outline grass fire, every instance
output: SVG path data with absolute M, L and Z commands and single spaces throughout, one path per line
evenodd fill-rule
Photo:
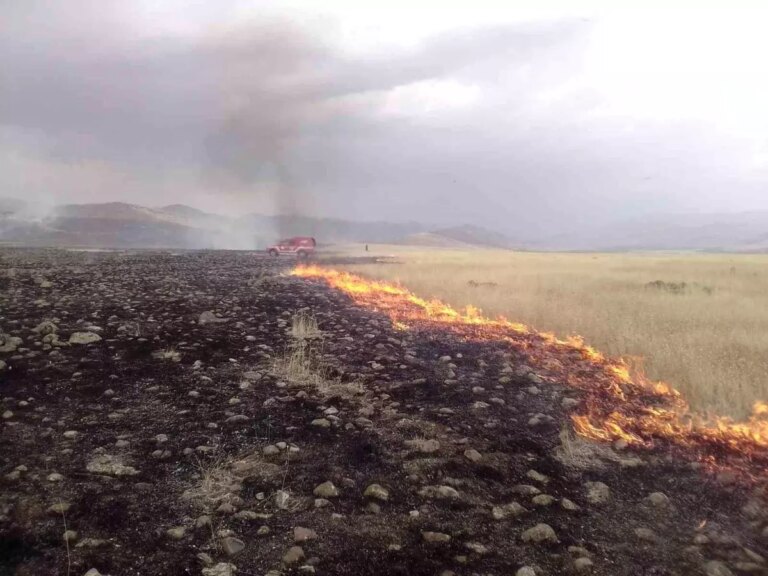
M 0 51 L 0 576 L 768 576 L 768 79 L 763 72 L 768 45 L 768 9 L 644 3 L 628 11 L 622 2 L 345 2 L 4 0 Z
M 503 318 L 491 319 L 485 317 L 473 306 L 461 312 L 438 300 L 424 300 L 403 287 L 317 266 L 302 266 L 291 273 L 304 278 L 319 278 L 351 296 L 356 303 L 385 313 L 394 324 L 403 328 L 442 328 L 469 340 L 502 342 L 526 356 L 529 364 L 543 368 L 542 375 L 545 380 L 565 382 L 584 393 L 584 399 L 571 416 L 575 430 L 585 438 L 628 444 L 651 446 L 660 441 L 688 449 L 691 455 L 715 466 L 734 466 L 750 474 L 762 474 L 768 461 L 768 404 L 756 401 L 752 417 L 747 422 L 733 422 L 731 418 L 692 414 L 687 404 L 677 391 L 662 382 L 649 382 L 642 373 L 632 373 L 623 362 L 608 359 L 577 337 L 561 340 L 551 334 L 534 332 L 525 326 Z

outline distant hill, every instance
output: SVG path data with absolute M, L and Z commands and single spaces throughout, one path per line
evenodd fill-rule
M 436 248 L 452 248 L 456 249 L 467 248 L 474 248 L 471 245 L 455 240 L 446 237 L 432 232 L 421 232 L 409 235 L 398 242 L 398 244 L 413 246 L 420 246 Z
M 685 250 L 743 252 L 768 250 L 768 211 L 704 214 L 680 214 L 643 217 L 613 225 L 589 230 L 581 230 L 557 234 L 528 245 L 532 247 L 553 250 L 615 251 L 638 250 Z
M 60 205 L 52 208 L 12 198 L 0 198 L 0 243 L 18 245 L 135 248 L 180 248 L 261 249 L 282 237 L 312 235 L 322 244 L 353 243 L 394 243 L 449 248 L 489 247 L 507 249 L 603 251 L 650 250 L 679 250 L 757 252 L 768 252 L 768 211 L 725 214 L 680 214 L 638 218 L 609 226 L 543 233 L 537 238 L 510 238 L 500 233 L 475 225 L 435 228 L 419 223 L 363 222 L 332 218 L 316 218 L 305 216 L 248 214 L 237 218 L 210 213 L 182 204 L 167 205 L 153 208 L 122 202 Z
M 513 241 L 508 237 L 502 234 L 482 227 L 471 225 L 460 226 L 440 229 L 432 232 L 433 235 L 472 246 L 480 246 L 500 248 L 509 248 L 513 247 Z
M 399 243 L 409 245 L 450 248 L 501 248 L 506 249 L 514 247 L 511 239 L 501 234 L 476 226 L 466 225 L 457 227 L 445 228 L 427 232 L 420 232 L 406 236 Z
M 117 202 L 100 204 L 74 204 L 58 206 L 54 209 L 21 239 L 22 243 L 36 245 L 136 248 L 185 247 L 203 248 L 208 244 L 201 240 L 196 229 L 179 222 L 175 218 L 142 206 Z M 11 229 L 3 234 L 2 240 L 11 241 L 18 240 Z
M 406 236 L 424 230 L 425 226 L 414 223 L 360 222 L 339 219 L 286 215 L 270 216 L 255 214 L 242 217 L 241 222 L 254 230 L 268 233 L 272 238 L 302 235 L 312 236 L 322 243 L 341 243 L 358 242 L 381 243 L 394 243 Z
M 22 211 L 25 207 L 26 203 L 20 200 L 13 198 L 0 197 L 0 217 L 7 217 Z
M 43 217 L 29 218 L 24 202 L 2 201 L 0 206 L 0 242 L 25 245 L 105 247 L 124 248 L 210 248 L 251 249 L 262 248 L 282 237 L 301 235 L 315 236 L 321 244 L 348 243 L 396 243 L 416 239 L 419 234 L 430 236 L 429 228 L 419 223 L 359 222 L 340 219 L 282 215 L 274 216 L 251 214 L 236 218 L 208 213 L 186 205 L 176 204 L 153 208 L 121 202 L 61 205 L 49 210 Z M 437 245 L 502 245 L 502 236 L 478 227 L 464 226 L 430 233 Z

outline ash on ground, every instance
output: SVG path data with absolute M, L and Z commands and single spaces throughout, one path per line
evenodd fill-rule
M 768 508 L 753 488 L 707 476 L 690 463 L 657 451 L 633 452 L 580 441 L 570 431 L 568 413 L 579 401 L 577 393 L 563 386 L 541 382 L 536 369 L 501 343 L 468 343 L 436 331 L 399 331 L 373 310 L 362 310 L 323 284 L 287 276 L 287 264 L 246 253 L 87 253 L 11 249 L 0 252 L 0 483 L 0 574 L 179 575 L 347 574 L 352 575 L 692 575 L 766 574 Z

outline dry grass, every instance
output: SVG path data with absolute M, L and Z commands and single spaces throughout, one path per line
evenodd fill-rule
M 321 395 L 351 398 L 364 395 L 366 391 L 363 385 L 358 382 L 341 382 L 339 378 L 331 378 L 329 366 L 323 361 L 322 346 L 322 333 L 318 328 L 317 320 L 310 310 L 304 309 L 297 312 L 293 317 L 290 332 L 292 341 L 283 354 L 275 359 L 273 366 L 273 372 L 291 383 L 306 386 L 314 387 Z
M 293 340 L 283 354 L 275 359 L 273 371 L 290 382 L 302 385 L 313 386 L 322 392 L 329 384 L 326 377 L 327 370 L 322 361 L 320 350 L 322 343 L 312 342 L 321 336 L 315 316 L 308 310 L 301 310 L 292 317 L 290 334 Z
M 233 473 L 231 469 L 231 463 L 218 460 L 210 462 L 197 461 L 197 472 L 200 480 L 195 486 L 185 491 L 183 497 L 184 499 L 196 502 L 209 513 L 213 512 L 217 506 L 239 492 L 241 488 L 241 482 Z
M 299 341 L 317 338 L 321 336 L 317 321 L 314 315 L 308 310 L 301 310 L 292 317 L 291 337 Z
M 181 358 L 181 353 L 173 348 L 169 348 L 163 350 L 157 351 L 152 354 L 153 358 L 164 360 L 169 360 L 173 362 L 180 362 Z
M 313 386 L 320 390 L 327 386 L 324 367 L 313 350 L 312 346 L 305 342 L 300 342 L 286 350 L 284 354 L 276 359 L 273 368 L 274 372 L 292 383 L 303 385 Z
M 367 255 L 396 256 L 396 263 L 349 265 L 343 268 L 380 279 L 396 280 L 423 296 L 439 298 L 457 307 L 477 305 L 489 316 L 501 315 L 562 336 L 578 334 L 607 354 L 634 358 L 651 378 L 667 381 L 682 391 L 695 408 L 744 418 L 755 401 L 768 399 L 768 255 L 668 254 L 595 254 L 523 253 L 487 250 L 434 250 L 373 246 Z M 362 248 L 353 252 L 363 255 Z

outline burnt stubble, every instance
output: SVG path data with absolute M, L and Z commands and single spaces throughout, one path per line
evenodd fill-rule
M 93 568 L 106 575 L 234 574 L 303 573 L 364 575 L 513 574 L 526 565 L 543 574 L 663 575 L 765 573 L 767 508 L 755 487 L 706 474 L 661 448 L 630 452 L 568 439 L 569 420 L 561 399 L 578 394 L 557 383 L 540 385 L 533 395 L 531 380 L 521 376 L 499 384 L 502 369 L 526 361 L 499 343 L 468 342 L 441 331 L 399 330 L 374 310 L 360 308 L 322 283 L 288 276 L 291 263 L 242 252 L 124 252 L 102 253 L 9 249 L 0 252 L 0 388 L 2 420 L 0 443 L 0 574 L 82 574 Z M 312 384 L 294 382 L 276 361 L 300 347 L 323 371 Z M 291 335 L 291 318 L 309 310 L 321 334 L 304 342 Z M 528 529 L 546 523 L 556 535 L 537 542 Z M 610 493 L 601 502 L 590 483 L 605 483 Z

